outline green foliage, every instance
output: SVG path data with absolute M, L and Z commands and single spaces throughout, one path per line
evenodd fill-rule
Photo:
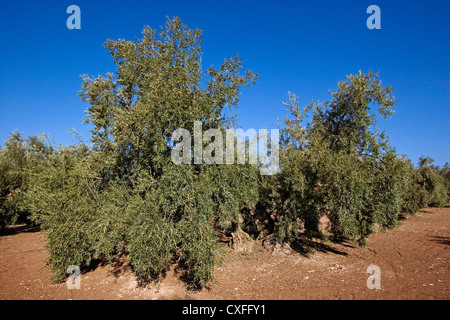
M 17 132 L 13 132 L 6 141 L 4 147 L 0 149 L 0 225 L 2 230 L 8 224 L 25 223 L 30 223 L 29 218 L 30 212 L 26 207 L 26 203 L 24 196 L 30 184 L 30 180 L 44 159 L 52 153 L 52 149 L 45 143 L 45 137 L 31 136 L 27 138 L 23 138 L 21 133 Z
M 421 157 L 419 160 L 419 166 L 416 170 L 410 163 L 408 170 L 408 182 L 404 189 L 402 212 L 406 215 L 413 215 L 421 209 L 427 206 L 434 207 L 442 207 L 446 205 L 449 199 L 448 186 L 448 166 L 447 164 L 441 169 L 431 164 L 435 161 L 428 157 Z
M 413 215 L 426 206 L 428 202 L 428 192 L 419 181 L 423 180 L 419 171 L 409 162 L 408 166 L 407 175 L 408 182 L 406 186 L 403 191 L 402 202 L 402 207 L 401 211 L 403 217 L 407 215 Z
M 248 70 L 241 76 L 241 62 L 237 56 L 224 61 L 217 70 L 212 67 L 205 72 L 201 69 L 201 30 L 189 30 L 178 18 L 169 19 L 157 37 L 156 31 L 146 27 L 141 38 L 136 41 L 108 40 L 105 44 L 117 67 L 116 73 L 92 79 L 85 75 L 80 95 L 82 100 L 90 104 L 85 121 L 93 125 L 91 149 L 83 145 L 60 148 L 34 179 L 33 187 L 28 194 L 28 201 L 35 221 L 41 224 L 47 236 L 50 256 L 48 262 L 58 280 L 62 278 L 68 265 L 90 266 L 92 259 L 116 260 L 121 254 L 126 254 L 136 275 L 143 282 L 156 278 L 164 273 L 171 262 L 178 260 L 185 266 L 195 285 L 202 286 L 213 279 L 213 267 L 216 262 L 216 231 L 238 221 L 239 211 L 248 204 L 257 202 L 257 171 L 253 166 L 176 165 L 171 161 L 172 131 L 183 127 L 193 133 L 193 121 L 202 121 L 203 129 L 230 127 L 236 119 L 229 111 L 238 104 L 241 86 L 253 84 L 257 76 Z
M 391 108 L 395 101 L 390 87 L 383 88 L 377 74 L 370 73 L 347 76 L 347 81 L 339 82 L 337 91 L 331 92 L 333 100 L 320 104 L 312 103 L 301 110 L 296 95 L 290 95 L 290 101 L 286 105 L 291 114 L 291 119 L 286 117 L 281 154 L 281 173 L 275 188 L 266 193 L 275 195 L 270 200 L 269 207 L 276 212 L 275 219 L 276 230 L 280 242 L 294 238 L 300 234 L 305 237 L 322 237 L 319 231 L 319 218 L 325 214 L 331 222 L 331 230 L 335 238 L 352 239 L 360 245 L 365 245 L 368 237 L 374 230 L 375 224 L 379 224 L 383 229 L 395 227 L 400 212 L 402 191 L 406 182 L 404 176 L 406 165 L 389 144 L 385 133 L 379 131 L 376 125 L 379 117 L 386 118 L 393 113 Z M 303 122 L 309 118 L 309 122 L 305 126 Z
M 442 168 L 438 169 L 438 172 L 439 174 L 442 178 L 447 191 L 447 198 L 450 199 L 450 164 L 447 162 Z
M 446 205 L 448 201 L 448 197 L 447 190 L 444 179 L 439 173 L 439 169 L 431 164 L 434 160 L 430 158 L 420 158 L 419 161 L 419 169 L 418 169 L 420 177 L 418 183 L 425 189 L 427 193 L 427 205 L 433 207 L 442 207 Z
M 95 174 L 96 170 L 94 162 L 86 146 L 73 146 L 71 147 L 60 147 L 52 157 L 48 157 L 42 165 L 41 170 L 33 175 L 32 182 L 26 193 L 27 204 L 32 213 L 31 217 L 33 221 L 40 224 L 45 231 L 49 253 L 48 263 L 53 271 L 55 280 L 62 280 L 69 265 L 88 266 L 95 253 L 95 241 L 100 236 L 96 226 L 98 195 L 101 180 Z

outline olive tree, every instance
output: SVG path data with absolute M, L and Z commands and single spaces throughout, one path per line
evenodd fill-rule
M 189 29 L 179 18 L 172 18 L 158 31 L 144 27 L 142 38 L 131 41 L 122 39 L 105 41 L 105 45 L 116 66 L 115 72 L 96 77 L 84 76 L 80 98 L 89 105 L 85 122 L 92 126 L 92 147 L 77 146 L 62 148 L 48 164 L 47 169 L 40 175 L 32 196 L 37 220 L 41 222 L 49 240 L 49 264 L 60 279 L 69 263 L 87 267 L 93 259 L 115 260 L 121 255 L 126 255 L 135 273 L 142 282 L 158 277 L 175 261 L 179 261 L 191 276 L 193 285 L 203 286 L 213 279 L 213 267 L 216 262 L 217 233 L 231 225 L 239 225 L 239 211 L 246 206 L 257 201 L 257 170 L 252 165 L 176 164 L 172 161 L 171 152 L 174 147 L 172 133 L 181 127 L 194 135 L 194 121 L 201 121 L 204 130 L 211 128 L 222 130 L 232 127 L 236 120 L 234 109 L 239 101 L 241 87 L 255 84 L 256 74 L 250 71 L 242 71 L 242 61 L 236 56 L 224 60 L 217 69 L 212 66 L 203 71 L 201 63 L 201 31 Z
M 301 236 L 308 238 L 324 236 L 319 230 L 319 219 L 325 215 L 329 219 L 333 236 L 338 239 L 352 239 L 360 245 L 365 245 L 367 238 L 374 230 L 375 223 L 384 228 L 390 228 L 396 225 L 402 203 L 402 193 L 405 183 L 404 173 L 406 169 L 405 161 L 397 155 L 393 147 L 389 145 L 388 135 L 378 129 L 377 122 L 392 115 L 395 102 L 391 86 L 384 87 L 376 74 L 370 72 L 347 76 L 347 80 L 339 82 L 337 90 L 330 91 L 332 99 L 323 103 L 312 103 L 301 109 L 298 99 L 295 95 L 291 95 L 287 105 L 290 116 L 285 119 L 281 152 L 281 172 L 279 177 L 269 178 L 277 181 L 262 191 L 270 194 L 265 200 L 270 202 L 269 209 L 273 210 L 275 228 L 279 241 L 291 240 Z

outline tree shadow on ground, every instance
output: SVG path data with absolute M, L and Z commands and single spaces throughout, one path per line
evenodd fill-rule
M 131 267 L 127 260 L 126 255 L 120 254 L 111 261 L 109 261 L 103 257 L 99 257 L 91 260 L 89 265 L 82 268 L 82 274 L 90 272 L 95 270 L 100 267 L 109 266 L 108 274 L 114 276 L 116 279 L 122 275 L 126 274 L 131 271 Z
M 174 269 L 175 275 L 177 275 L 181 281 L 183 281 L 189 290 L 194 291 L 201 291 L 202 287 L 195 278 L 194 273 L 188 265 L 182 260 L 180 260 L 176 265 L 175 263 Z M 205 289 L 209 290 L 210 289 L 209 285 L 202 288 Z
M 437 242 L 437 243 L 446 245 L 450 245 L 450 237 L 440 236 L 431 236 L 429 241 Z
M 298 253 L 304 256 L 309 256 L 315 252 L 330 253 L 346 256 L 349 254 L 344 251 L 336 249 L 332 244 L 324 243 L 326 242 L 315 240 L 299 239 L 291 242 L 291 248 Z M 344 242 L 345 241 L 335 242 L 335 243 L 339 243 L 344 246 L 353 248 L 355 247 Z
M 15 234 L 24 233 L 31 233 L 38 232 L 41 230 L 40 226 L 32 226 L 25 224 L 20 224 L 22 225 L 18 225 L 8 226 L 2 230 L 0 230 L 0 236 L 17 235 Z

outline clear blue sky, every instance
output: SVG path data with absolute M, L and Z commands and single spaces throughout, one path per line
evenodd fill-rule
M 89 129 L 81 123 L 86 106 L 77 96 L 81 83 L 80 74 L 98 75 L 116 71 L 112 62 L 102 45 L 105 40 L 121 38 L 130 39 L 140 35 L 144 24 L 155 28 L 165 23 L 165 16 L 179 16 L 189 27 L 203 29 L 203 64 L 205 68 L 213 64 L 217 66 L 226 58 L 238 53 L 244 61 L 244 66 L 259 74 L 257 86 L 244 89 L 239 107 L 239 125 L 244 128 L 277 128 L 277 122 L 284 114 L 282 102 L 289 90 L 298 95 L 303 103 L 329 99 L 328 89 L 335 89 L 338 80 L 344 80 L 346 75 L 369 70 L 379 71 L 384 85 L 393 85 L 398 102 L 394 117 L 379 124 L 390 134 L 392 144 L 415 163 L 422 154 L 433 157 L 440 166 L 450 159 L 450 79 L 449 60 L 450 44 L 449 29 L 450 1 L 381 1 L 377 0 L 259 1 L 234 0 L 220 1 L 83 1 L 79 0 L 63 1 L 1 1 L 0 8 L 0 140 L 2 144 L 12 130 L 18 129 L 26 135 L 35 134 L 42 130 L 64 145 L 73 139 L 65 130 L 74 128 L 83 133 Z M 81 7 L 81 30 L 70 30 L 66 28 L 67 8 L 71 3 Z M 381 8 L 381 30 L 370 30 L 366 27 L 367 7 L 373 3 Z

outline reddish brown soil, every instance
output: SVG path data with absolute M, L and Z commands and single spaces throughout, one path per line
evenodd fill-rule
M 223 265 L 215 268 L 216 282 L 207 289 L 199 291 L 188 290 L 178 273 L 171 269 L 159 284 L 151 284 L 145 287 L 138 287 L 134 277 L 126 265 L 113 269 L 109 266 L 102 266 L 81 275 L 81 289 L 68 289 L 66 283 L 54 284 L 50 281 L 50 273 L 44 262 L 47 255 L 43 233 L 33 230 L 9 229 L 9 234 L 0 237 L 0 299 L 255 299 L 259 300 L 274 299 L 450 299 L 449 277 L 450 239 L 450 206 L 440 209 L 426 209 L 414 216 L 402 221 L 397 230 L 371 235 L 368 248 L 358 248 L 349 243 L 330 243 L 307 256 L 297 252 L 272 254 L 258 245 L 252 252 L 239 253 L 225 247 Z M 379 266 L 381 271 L 381 289 L 368 289 L 366 283 L 368 278 L 367 267 L 372 264 Z

